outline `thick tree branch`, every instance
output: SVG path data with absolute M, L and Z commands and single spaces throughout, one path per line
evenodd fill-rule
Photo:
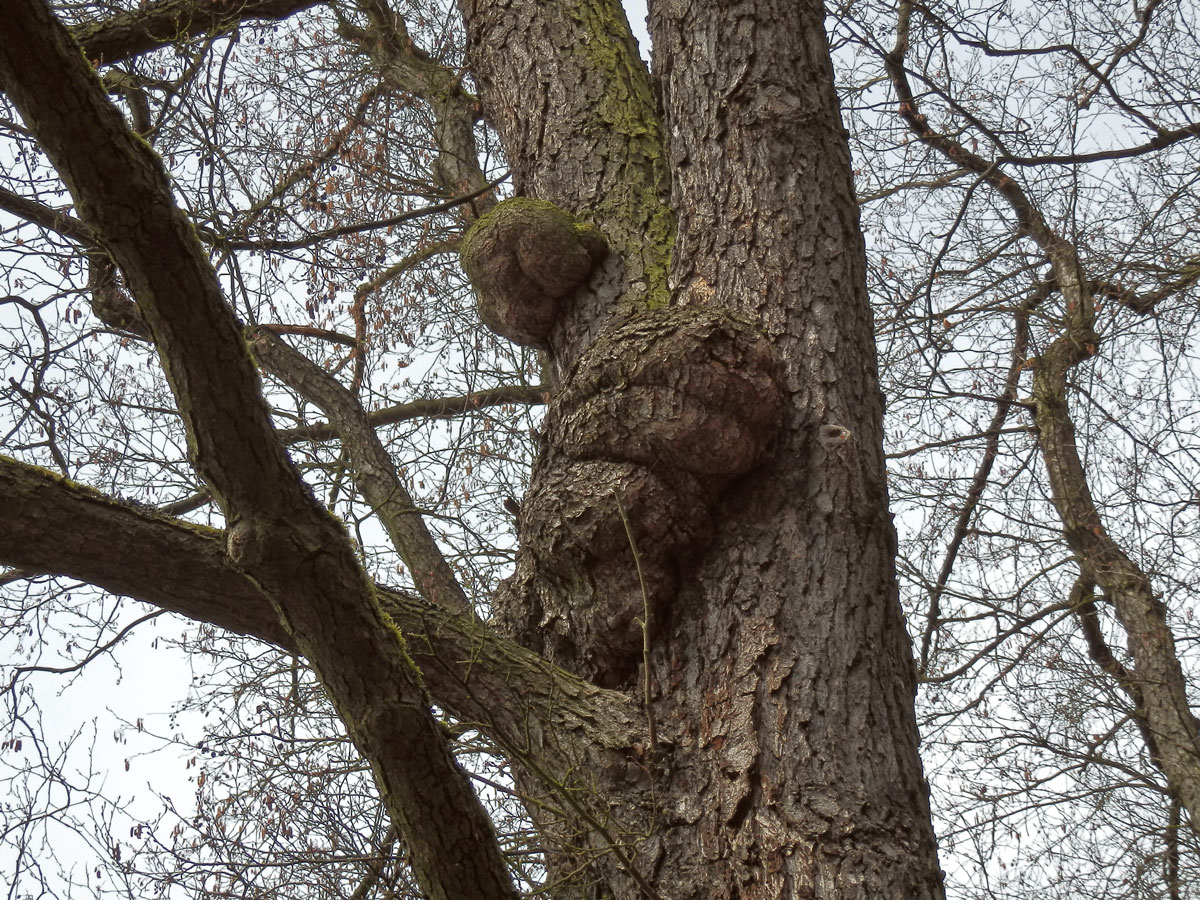
M 1113 678 L 1132 703 L 1131 717 L 1141 736 L 1153 763 L 1162 771 L 1162 758 L 1153 733 L 1145 717 L 1143 692 L 1137 680 L 1115 656 L 1104 637 L 1100 624 L 1094 596 L 1094 583 L 1086 577 L 1079 577 L 1071 590 L 1070 602 L 1087 645 L 1089 657 L 1100 669 Z
M 1155 290 L 1142 293 L 1106 282 L 1098 282 L 1091 287 L 1098 296 L 1112 299 L 1139 315 L 1150 315 L 1155 311 L 1160 302 L 1188 290 L 1200 280 L 1200 257 L 1192 256 L 1182 262 L 1178 267 L 1173 278 Z
M 1200 724 L 1190 710 L 1185 680 L 1164 608 L 1148 577 L 1109 534 L 1091 495 L 1085 468 L 1078 451 L 1067 396 L 1068 374 L 1075 365 L 1095 352 L 1095 334 L 1086 323 L 1071 321 L 1073 325 L 1042 354 L 1034 371 L 1033 394 L 1038 437 L 1050 483 L 1052 499 L 1063 523 L 1065 539 L 1078 558 L 1082 578 L 1101 587 L 1111 602 L 1127 636 L 1127 646 L 1135 666 L 1119 683 L 1134 696 L 1140 693 L 1142 704 L 1138 711 L 1153 737 L 1147 748 L 1160 763 L 1171 791 L 1189 811 L 1194 830 L 1200 821 Z M 1082 299 L 1090 307 L 1091 297 Z
M 79 42 L 88 59 L 107 65 L 169 45 L 191 37 L 222 34 L 231 31 L 243 22 L 254 19 L 277 20 L 316 5 L 321 0 L 235 0 L 231 2 L 214 2 L 210 0 L 161 0 L 146 7 L 121 13 L 100 21 L 80 23 L 71 29 L 72 36 Z
M 294 644 L 265 598 L 244 575 L 236 570 L 226 556 L 223 531 L 171 519 L 148 508 L 135 507 L 41 469 L 0 455 L 0 537 L 0 558 L 5 564 L 69 577 L 238 633 L 248 635 L 295 652 Z
M 1064 300 L 1060 333 L 1038 357 L 1027 362 L 1033 369 L 1032 405 L 1039 447 L 1044 459 L 1054 505 L 1062 521 L 1065 539 L 1077 557 L 1083 581 L 1100 586 L 1112 604 L 1126 633 L 1135 668 L 1119 681 L 1127 691 L 1141 692 L 1143 719 L 1152 737 L 1147 748 L 1161 765 L 1171 791 L 1189 811 L 1193 828 L 1200 828 L 1200 723 L 1191 712 L 1185 679 L 1164 608 L 1149 579 L 1108 532 L 1091 494 L 1086 471 L 1078 450 L 1068 399 L 1068 377 L 1074 368 L 1097 353 L 1102 338 L 1096 328 L 1097 284 L 1087 276 L 1076 246 L 1050 226 L 1038 206 L 1022 188 L 999 167 L 932 128 L 917 107 L 904 67 L 914 3 L 904 0 L 899 8 L 896 44 L 886 59 L 888 73 L 900 101 L 899 114 L 919 140 L 945 156 L 952 164 L 973 170 L 1005 199 L 1016 214 L 1019 230 L 1033 239 L 1052 267 L 1053 284 Z
M 311 661 L 360 750 L 371 762 L 386 805 L 405 833 L 418 882 L 436 900 L 456 896 L 465 877 L 475 883 L 478 897 L 505 900 L 516 897 L 488 818 L 428 706 L 420 676 L 360 567 L 342 526 L 311 496 L 278 441 L 241 333 L 190 221 L 176 205 L 161 160 L 130 130 L 107 96 L 87 61 L 42 0 L 22 0 L 8 5 L 7 39 L 0 47 L 0 81 L 73 195 L 81 219 L 96 231 L 121 269 L 153 338 L 183 419 L 193 460 L 230 522 L 229 555 L 262 587 L 300 651 Z
M 36 225 L 92 248 L 98 247 L 96 237 L 86 225 L 66 211 L 55 209 L 2 188 L 0 188 L 0 209 Z
M 483 0 L 457 0 L 468 29 L 468 55 L 484 106 L 506 149 L 518 194 L 550 201 L 600 227 L 611 250 L 609 282 L 620 287 L 623 312 L 668 303 L 667 270 L 675 234 L 675 218 L 669 202 L 670 183 L 661 122 L 651 80 L 619 3 L 608 0 L 570 0 L 553 3 L 523 3 L 512 8 Z M 563 371 L 581 346 L 575 331 L 589 334 L 612 314 L 612 295 L 592 296 L 582 291 L 560 321 L 561 339 L 551 339 Z M 592 281 L 606 280 L 600 273 Z
M 475 126 L 483 113 L 478 100 L 463 89 L 463 73 L 432 58 L 413 41 L 402 17 L 393 11 L 386 0 L 358 0 L 357 4 L 366 16 L 368 26 L 364 31 L 344 23 L 341 32 L 379 65 L 384 80 L 389 86 L 416 96 L 428 103 L 434 118 L 433 138 L 440 153 L 431 170 L 434 181 L 449 195 L 473 195 L 474 203 L 462 211 L 464 219 L 471 220 L 490 209 L 496 203 L 495 184 L 489 184 L 479 164 L 479 152 L 475 136 Z
M 280 623 L 268 598 L 227 559 L 225 532 L 176 520 L 150 509 L 122 502 L 45 470 L 0 456 L 0 564 L 71 578 L 298 653 L 300 648 Z M 434 702 L 463 723 L 473 724 L 520 763 L 560 786 L 577 785 L 581 775 L 596 766 L 620 765 L 629 749 L 645 743 L 644 722 L 634 703 L 622 693 L 601 690 L 502 638 L 470 616 L 453 613 L 406 592 L 379 586 L 380 603 L 405 636 Z

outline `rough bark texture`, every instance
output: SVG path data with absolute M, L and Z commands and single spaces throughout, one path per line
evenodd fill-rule
M 652 711 L 665 739 L 648 757 L 646 778 L 595 782 L 631 850 L 601 856 L 590 868 L 590 890 L 609 897 L 652 891 L 663 897 L 939 897 L 941 889 L 912 712 L 914 674 L 897 598 L 881 449 L 882 404 L 875 378 L 872 329 L 848 153 L 838 117 L 819 3 L 659 3 L 651 20 L 665 115 L 661 148 L 674 178 L 670 206 L 678 227 L 668 292 L 671 316 L 699 315 L 745 327 L 747 339 L 729 342 L 745 382 L 734 386 L 717 365 L 712 383 L 699 388 L 685 375 L 705 372 L 688 349 L 668 378 L 636 373 L 645 348 L 646 306 L 619 281 L 593 280 L 572 306 L 572 327 L 555 329 L 550 345 L 562 383 L 548 410 L 546 441 L 522 516 L 518 573 L 499 599 L 503 619 L 519 639 L 583 674 L 633 689 L 652 679 Z M 522 190 L 581 215 L 594 215 L 596 195 L 623 190 L 594 160 L 627 159 L 628 136 L 607 131 L 602 145 L 586 127 L 588 95 L 609 96 L 636 62 L 599 65 L 584 51 L 562 53 L 577 40 L 576 22 L 619 18 L 615 4 L 592 2 L 495 6 L 464 2 L 483 101 L 505 139 Z M 610 208 L 596 220 L 619 258 L 638 221 Z M 581 823 L 552 864 L 557 872 L 570 872 L 585 851 L 603 849 Z M 546 104 L 516 100 L 531 84 L 589 85 Z M 641 666 L 638 630 L 650 618 L 650 673 Z M 740 402 L 698 404 L 721 415 L 693 415 L 688 405 L 707 394 Z M 626 535 L 613 495 L 624 496 L 633 537 Z M 719 431 L 711 456 L 687 465 Z
M 665 843 L 674 882 L 706 864 L 732 897 L 927 897 L 941 894 L 912 710 L 914 677 L 894 579 L 894 537 L 888 513 L 881 447 L 882 402 L 875 376 L 873 329 L 865 286 L 864 254 L 819 2 L 657 4 L 651 22 L 661 72 L 679 229 L 672 283 L 683 303 L 720 306 L 757 322 L 772 340 L 789 400 L 775 454 L 722 508 L 723 527 L 705 564 L 682 590 L 673 639 L 656 659 L 666 695 L 684 699 L 673 713 L 696 753 L 672 778 L 676 796 L 706 796 L 710 803 L 680 805 Z
M 591 289 L 578 292 L 563 306 L 550 339 L 556 372 L 568 372 L 576 353 L 587 345 L 611 315 L 667 303 L 666 280 L 675 222 L 668 203 L 669 177 L 663 153 L 663 133 L 651 82 L 620 5 L 603 0 L 503 4 L 477 0 L 459 0 L 468 30 L 470 61 L 486 113 L 502 138 L 518 194 L 548 201 L 601 228 L 612 253 L 591 281 Z
M 465 235 L 460 246 L 461 263 L 477 294 L 480 318 L 490 329 L 517 343 L 541 347 L 547 346 L 555 322 L 563 313 L 562 302 L 573 296 L 607 255 L 607 247 L 598 230 L 546 202 L 513 197 L 479 218 Z
M 1094 353 L 1099 339 L 1091 327 L 1093 297 L 1077 291 L 1089 312 L 1074 318 L 1080 320 L 1040 358 L 1033 380 L 1036 427 L 1055 506 L 1062 520 L 1066 540 L 1078 558 L 1082 577 L 1102 588 L 1124 630 L 1133 668 L 1117 677 L 1138 705 L 1134 712 L 1152 758 L 1164 774 L 1173 797 L 1190 812 L 1191 828 L 1198 828 L 1195 812 L 1200 811 L 1200 723 L 1191 711 L 1184 676 L 1164 606 L 1149 579 L 1108 533 L 1093 499 L 1075 440 L 1075 431 L 1067 399 L 1067 376 L 1071 368 Z M 1096 636 L 1094 627 L 1089 639 L 1094 658 Z
M 54 572 L 279 646 L 291 653 L 301 652 L 295 640 L 283 628 L 268 596 L 226 556 L 227 535 L 219 530 L 178 521 L 148 509 L 132 506 L 44 470 L 0 456 L 0 543 L 6 563 L 34 571 Z M 496 635 L 472 617 L 448 611 L 421 598 L 379 586 L 379 604 L 406 637 L 409 653 L 421 669 L 425 685 L 440 706 L 465 723 L 474 723 L 516 758 L 530 759 L 555 783 L 571 784 L 573 772 L 628 766 L 631 748 L 645 743 L 644 722 L 633 701 L 621 693 L 598 689 Z
M 756 467 L 775 434 L 782 405 L 769 343 L 750 326 L 711 310 L 677 308 L 646 311 L 606 330 L 582 353 L 574 372 L 552 403 L 544 428 L 549 442 L 522 515 L 526 546 L 518 556 L 517 573 L 501 598 L 505 614 L 525 622 L 520 629 L 556 662 L 607 685 L 627 684 L 644 654 L 644 631 L 657 635 L 678 589 L 678 573 L 700 559 L 711 537 L 717 502 L 730 480 Z

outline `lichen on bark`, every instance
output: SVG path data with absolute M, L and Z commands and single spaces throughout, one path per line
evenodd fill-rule
M 585 283 L 609 252 L 599 230 L 546 201 L 515 197 L 498 205 L 475 222 L 461 241 L 460 262 L 477 294 L 480 317 L 491 330 L 519 344 L 544 347 L 562 304 Z

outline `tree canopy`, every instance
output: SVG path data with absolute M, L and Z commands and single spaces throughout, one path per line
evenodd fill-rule
M 13 896 L 580 897 L 1199 897 L 1200 736 L 1195 704 L 1200 488 L 1195 325 L 1200 274 L 1200 21 L 1189 2 L 998 4 L 652 3 L 646 64 L 618 2 L 438 0 L 9 0 L 0 51 L 0 330 L 6 369 L 0 389 L 0 631 L 6 693 L 0 856 Z M 169 716 L 127 723 L 195 794 L 130 799 L 87 760 L 95 731 L 63 721 L 55 692 L 151 645 L 189 658 L 196 680 Z

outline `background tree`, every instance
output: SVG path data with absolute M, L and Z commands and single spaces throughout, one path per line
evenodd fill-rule
M 818 9 L 729 8 L 701 15 L 655 10 L 655 79 L 648 79 L 618 10 L 594 3 L 503 10 L 463 3 L 466 32 L 442 9 L 369 3 L 319 5 L 271 2 L 212 7 L 171 1 L 146 8 L 59 7 L 130 123 L 161 155 L 195 232 L 143 213 L 163 206 L 167 181 L 102 110 L 60 102 L 70 50 L 43 75 L 23 60 L 41 26 L 5 50 L 15 166 L 0 205 L 18 218 L 9 277 L 10 452 L 106 490 L 107 498 L 6 461 L 0 551 L 11 565 L 12 627 L 68 632 L 86 657 L 141 613 L 46 579 L 63 574 L 269 642 L 286 653 L 205 628 L 187 645 L 218 660 L 194 702 L 223 708 L 197 753 L 198 807 L 122 829 L 102 810 L 95 825 L 113 889 L 252 894 L 279 890 L 354 897 L 464 883 L 460 857 L 421 840 L 492 846 L 469 795 L 452 791 L 445 832 L 408 844 L 405 814 L 429 822 L 428 782 L 385 739 L 398 720 L 425 734 L 438 789 L 461 781 L 443 751 L 466 755 L 515 882 L 561 895 L 938 895 L 914 744 L 907 653 L 894 603 L 861 249 Z M 1068 19 L 998 8 L 983 30 L 977 12 L 853 5 L 831 23 L 858 170 L 889 405 L 903 563 L 945 859 L 956 895 L 1185 896 L 1194 855 L 1187 811 L 1195 751 L 1183 680 L 1190 667 L 1161 619 L 1187 638 L 1192 497 L 1188 356 L 1191 55 L 1164 57 L 1189 35 L 1186 9 L 1116 12 L 1093 41 Z M 222 303 L 242 321 L 290 458 L 355 537 L 351 546 L 305 497 L 256 416 L 264 410 Z M 1118 166 L 1142 225 L 1104 237 L 1086 221 L 1109 221 L 1093 171 Z M 1112 127 L 1115 110 L 1154 136 L 1093 149 L 1085 112 Z M 388 627 L 398 624 L 433 702 L 452 716 L 438 728 Z M 528 349 L 487 336 L 452 259 L 460 246 L 487 324 Z M 379 777 L 389 818 L 370 802 L 372 784 L 325 692 Z M 503 498 L 521 496 L 514 577 L 496 589 L 513 553 Z M 45 806 L 32 795 L 10 840 L 28 847 Z M 478 882 L 507 893 L 493 855 L 469 852 Z M 227 536 L 178 523 L 113 495 L 230 530 Z M 187 310 L 209 309 L 217 331 L 168 324 Z M 517 193 L 557 204 L 498 203 L 505 166 Z M 33 728 L 29 694 L 13 693 L 16 713 Z M 518 461 L 537 453 L 528 492 Z M 67 98 L 96 95 L 85 75 Z M 19 856 L 26 880 L 44 856 Z M 1027 866 L 1052 859 L 1034 887 Z M 525 406 L 549 401 L 534 427 Z
M 866 225 L 875 245 L 873 279 L 894 437 L 893 496 L 902 519 L 914 525 L 903 552 L 927 716 L 923 726 L 940 795 L 942 847 L 956 843 L 993 864 L 964 866 L 963 892 L 981 896 L 1049 890 L 1060 896 L 1182 896 L 1194 888 L 1195 842 L 1185 825 L 1199 760 L 1186 680 L 1195 672 L 1192 614 L 1196 467 L 1192 324 L 1195 306 L 1195 117 L 1194 10 L 1186 5 L 995 7 L 988 14 L 949 4 L 937 7 L 857 8 L 839 20 L 851 130 L 861 159 L 887 159 L 859 169 Z

